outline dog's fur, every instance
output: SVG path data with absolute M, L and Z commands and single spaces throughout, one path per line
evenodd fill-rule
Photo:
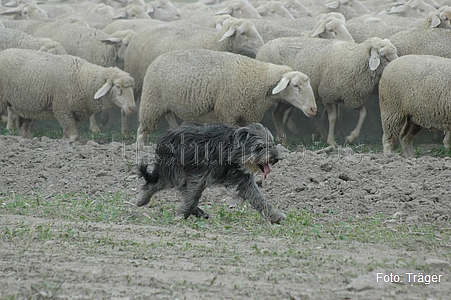
M 167 130 L 159 139 L 156 150 L 156 160 L 153 171 L 147 172 L 147 164 L 142 162 L 138 167 L 139 174 L 146 180 L 141 197 L 137 202 L 138 206 L 146 205 L 154 194 L 163 189 L 175 187 L 179 189 L 184 202 L 178 210 L 186 219 L 191 215 L 208 218 L 208 214 L 198 207 L 199 200 L 206 187 L 216 184 L 222 184 L 226 186 L 236 186 L 239 196 L 248 201 L 263 217 L 267 218 L 273 223 L 279 223 L 286 218 L 284 214 L 278 211 L 269 203 L 265 199 L 255 182 L 253 174 L 260 171 L 266 176 L 270 170 L 269 165 L 280 161 L 279 152 L 274 143 L 273 137 L 269 130 L 259 123 L 255 123 L 244 127 L 240 127 L 223 124 L 215 124 L 205 125 L 197 123 L 184 123 L 180 127 Z

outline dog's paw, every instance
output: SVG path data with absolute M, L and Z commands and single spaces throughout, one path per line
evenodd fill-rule
M 206 212 L 201 209 L 202 208 L 196 207 L 192 213 L 192 214 L 198 218 L 202 217 L 203 218 L 207 219 L 211 216 Z
M 269 219 L 272 224 L 279 224 L 284 220 L 286 219 L 286 215 L 284 213 L 280 212 L 274 212 L 274 213 L 270 215 Z

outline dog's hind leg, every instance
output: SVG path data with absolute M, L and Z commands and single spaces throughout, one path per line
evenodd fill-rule
M 237 188 L 239 196 L 248 201 L 262 216 L 266 218 L 272 223 L 276 223 L 278 224 L 286 218 L 285 214 L 276 210 L 270 203 L 268 203 L 258 188 L 258 187 L 252 175 L 248 175 L 239 183 Z
M 145 205 L 149 203 L 153 195 L 159 191 L 165 188 L 165 186 L 163 186 L 158 182 L 156 183 L 148 183 L 144 186 L 143 191 L 140 196 L 136 203 L 137 206 L 141 206 Z
M 208 213 L 204 212 L 198 205 L 201 195 L 205 188 L 205 184 L 197 182 L 189 182 L 189 180 L 186 184 L 179 189 L 180 190 L 183 201 L 182 205 L 178 208 L 178 213 L 183 215 L 186 220 L 191 214 L 198 218 L 202 217 L 208 220 L 209 216 Z

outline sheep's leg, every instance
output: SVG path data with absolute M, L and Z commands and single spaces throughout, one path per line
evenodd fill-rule
M 388 134 L 384 133 L 382 139 L 383 151 L 384 155 L 389 155 L 393 153 L 394 147 L 394 142 L 395 140 L 393 136 L 389 136 Z
M 208 214 L 198 207 L 199 200 L 205 188 L 205 182 L 189 182 L 179 189 L 181 193 L 183 201 L 182 205 L 180 207 L 177 212 L 183 215 L 186 220 L 191 214 L 199 218 L 200 216 L 206 219 L 210 218 Z
M 284 147 L 288 147 L 288 141 L 286 136 L 285 125 L 286 121 L 292 113 L 291 105 L 283 103 L 278 103 L 277 102 L 276 107 L 272 113 L 272 117 L 274 125 L 275 125 L 277 136 L 277 140 L 281 142 Z
M 29 125 L 31 124 L 32 120 L 30 119 L 28 119 L 17 116 L 17 127 L 19 135 L 25 138 L 32 139 L 33 137 L 29 129 Z
M 350 144 L 352 144 L 355 139 L 360 135 L 360 132 L 367 114 L 366 109 L 367 108 L 363 105 L 360 109 L 359 114 L 359 118 L 357 124 L 355 128 L 350 134 L 350 135 L 346 137 L 346 141 Z
M 450 131 L 445 131 L 445 136 L 443 140 L 443 141 L 444 146 L 447 152 L 448 151 L 451 149 L 451 136 Z
M 314 141 L 318 140 L 325 141 L 327 140 L 327 133 L 324 124 L 326 123 L 327 115 L 327 110 L 323 109 L 321 114 L 318 113 L 315 115 L 316 129 L 312 139 Z
M 413 137 L 422 129 L 422 127 L 416 124 L 415 124 L 410 120 L 406 120 L 405 126 L 403 128 L 400 135 L 400 141 L 401 147 L 405 156 L 406 157 L 410 158 L 414 158 L 415 157 L 415 153 L 412 142 L 413 141 Z
M 63 138 L 67 138 L 71 140 L 71 142 L 79 141 L 78 140 L 78 132 L 77 123 L 71 116 L 65 115 L 61 115 L 57 117 L 57 121 L 59 122 L 62 127 L 64 131 Z
M 130 116 L 126 114 L 122 109 L 121 111 L 121 132 L 123 135 L 127 135 L 131 132 L 129 130 L 130 126 Z
M 93 116 L 92 114 L 89 120 L 90 122 L 90 130 L 93 134 L 97 134 L 100 133 L 100 129 L 97 124 L 96 121 L 96 120 L 94 113 Z
M 327 139 L 327 143 L 332 146 L 337 147 L 338 145 L 335 140 L 334 133 L 335 126 L 337 118 L 337 105 L 334 103 L 328 103 L 330 104 L 326 104 L 326 109 L 328 114 L 329 126 L 329 130 Z
M 337 134 L 340 141 L 344 140 L 345 144 L 347 141 L 342 127 L 343 121 L 342 123 L 343 117 L 343 113 L 345 109 L 343 103 L 342 105 L 341 103 L 337 105 L 337 130 Z
M 171 128 L 175 128 L 179 126 L 178 125 L 177 121 L 173 112 L 172 111 L 170 112 L 169 113 L 165 115 L 165 117 L 168 123 Z
M 11 133 L 14 129 L 14 114 L 10 108 L 8 106 L 7 111 L 7 125 L 6 127 Z M 17 128 L 17 123 L 16 126 Z
M 140 145 L 147 145 L 149 144 L 148 137 L 150 131 L 140 124 L 137 131 L 137 143 Z

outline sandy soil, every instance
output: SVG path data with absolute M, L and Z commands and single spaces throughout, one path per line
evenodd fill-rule
M 147 247 L 139 254 L 125 247 L 98 246 L 94 250 L 70 242 L 29 240 L 19 243 L 5 240 L 0 243 L 0 299 L 9 295 L 19 299 L 182 299 L 448 299 L 451 290 L 450 247 L 431 247 L 427 245 L 394 245 L 345 241 L 332 237 L 313 240 L 291 240 L 267 235 L 257 236 L 231 230 L 225 235 L 205 228 L 191 229 L 181 219 L 179 224 L 147 226 L 96 222 L 73 223 L 53 216 L 48 218 L 9 214 L 4 207 L 0 207 L 0 228 L 14 228 L 26 224 L 36 227 L 43 223 L 58 232 L 70 225 L 80 236 L 103 237 L 106 230 L 113 244 L 119 245 L 125 241 L 133 241 L 151 245 L 167 241 L 165 245 L 192 245 L 186 252 L 174 247 Z M 451 205 L 451 159 L 423 156 L 413 160 L 407 160 L 397 155 L 386 157 L 380 154 L 358 154 L 347 148 L 331 151 L 289 151 L 281 148 L 284 159 L 273 167 L 267 179 L 262 181 L 262 190 L 269 200 L 282 210 L 303 209 L 320 217 L 323 223 L 383 215 L 393 217 L 393 223 L 411 224 L 413 235 L 418 226 L 436 226 L 436 240 L 449 240 Z M 85 193 L 93 197 L 104 193 L 122 191 L 124 203 L 133 201 L 143 181 L 136 176 L 134 166 L 141 157 L 153 157 L 153 146 L 145 147 L 137 152 L 134 146 L 117 142 L 102 144 L 87 139 L 72 145 L 67 141 L 50 139 L 45 137 L 28 140 L 12 136 L 0 136 L 0 192 L 31 195 L 39 194 L 44 198 L 67 192 Z M 227 203 L 231 210 L 242 208 L 231 192 L 223 188 L 211 188 L 204 193 L 200 204 Z M 408 275 L 420 273 L 440 276 L 440 282 L 428 284 L 408 281 Z M 377 273 L 403 275 L 403 283 L 377 282 Z M 177 204 L 178 200 L 176 191 L 160 192 L 159 201 Z M 143 218 L 151 212 L 150 208 L 139 208 L 124 204 L 129 212 Z M 285 254 L 295 248 L 296 255 L 264 255 L 274 251 Z M 268 227 L 263 221 L 257 221 L 254 226 Z

